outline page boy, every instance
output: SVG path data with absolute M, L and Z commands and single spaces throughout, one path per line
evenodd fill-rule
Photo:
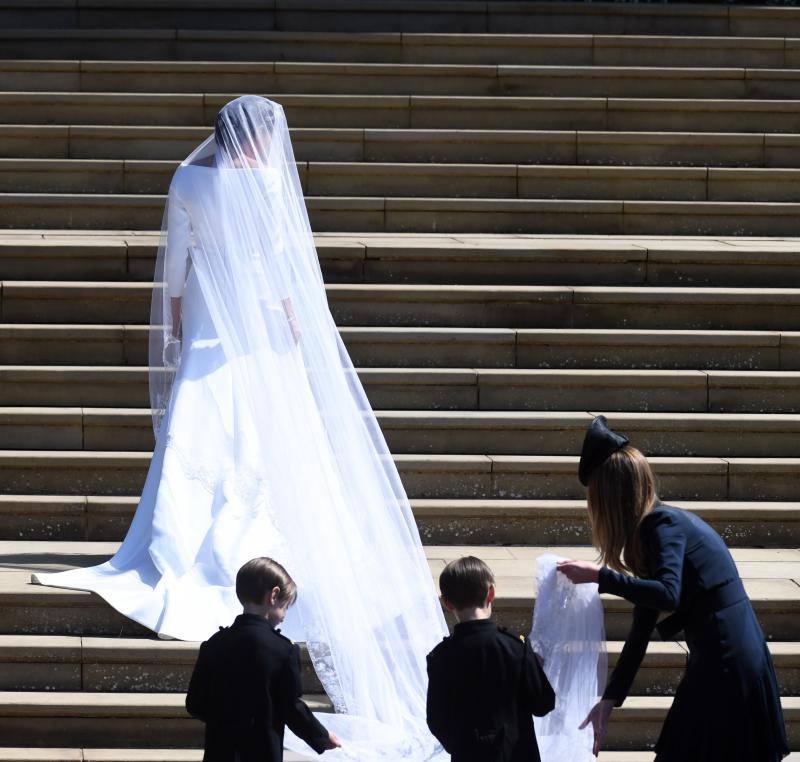
M 540 762 L 532 715 L 543 716 L 555 707 L 555 695 L 536 656 L 525 642 L 497 626 L 490 618 L 495 592 L 494 576 L 488 566 L 480 559 L 470 556 L 449 563 L 441 573 L 439 582 L 443 603 L 455 616 L 457 622 L 452 636 L 446 638 L 428 656 L 428 674 L 427 721 L 430 729 L 451 755 L 453 762 Z
M 204 762 L 279 762 L 283 757 L 283 738 L 286 725 L 318 753 L 341 746 L 334 733 L 329 734 L 302 700 L 299 648 L 275 629 L 284 619 L 297 594 L 296 585 L 283 567 L 272 559 L 261 557 L 249 561 L 237 572 L 236 593 L 245 611 L 227 628 L 222 628 L 201 646 L 186 698 L 187 712 L 206 723 Z

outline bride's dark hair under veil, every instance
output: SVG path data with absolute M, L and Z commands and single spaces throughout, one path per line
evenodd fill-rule
M 272 133 L 275 123 L 274 105 L 266 99 L 255 96 L 244 96 L 241 100 L 246 107 L 241 108 L 233 105 L 236 101 L 222 108 L 215 119 L 214 137 L 217 148 L 227 156 L 234 157 L 243 153 L 261 137 Z M 259 146 L 262 151 L 264 146 Z
M 190 260 L 221 345 L 230 379 L 234 456 L 225 477 L 230 501 L 236 502 L 235 538 L 222 559 L 218 548 L 212 562 L 231 573 L 252 556 L 270 555 L 284 565 L 299 587 L 294 626 L 306 641 L 314 666 L 338 713 L 323 719 L 344 741 L 345 749 L 334 754 L 361 759 L 431 759 L 442 751 L 425 727 L 426 655 L 447 631 L 411 510 L 393 460 L 330 313 L 283 109 L 279 104 L 257 96 L 244 96 L 225 105 L 216 120 L 214 134 L 184 161 L 172 182 L 157 265 L 151 325 L 151 400 L 157 432 L 169 407 L 170 381 L 180 369 L 169 349 L 173 336 L 168 253 L 172 244 L 171 205 L 190 195 L 193 207 Z M 213 471 L 219 463 L 193 464 Z M 299 330 L 299 342 L 291 330 L 290 319 Z M 300 750 L 303 744 L 294 738 L 289 745 Z

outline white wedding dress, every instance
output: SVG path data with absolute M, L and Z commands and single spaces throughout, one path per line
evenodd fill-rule
M 194 236 L 207 241 L 214 233 L 192 229 L 204 201 L 197 196 L 214 191 L 207 177 L 215 171 L 207 166 L 183 165 L 177 169 L 172 183 L 168 243 L 165 254 L 166 285 L 170 297 L 182 298 L 182 358 L 172 389 L 171 400 L 158 433 L 153 458 L 132 525 L 118 553 L 111 561 L 96 567 L 55 574 L 34 574 L 38 583 L 94 591 L 131 619 L 164 636 L 184 640 L 205 640 L 242 610 L 233 588 L 237 569 L 250 558 L 265 555 L 286 561 L 289 552 L 269 510 L 262 510 L 270 495 L 253 493 L 236 462 L 235 451 L 256 444 L 246 415 L 235 419 L 233 376 L 193 267 L 187 259 Z M 311 394 L 299 347 L 295 343 L 279 304 L 266 311 L 274 338 L 271 361 L 275 370 L 292 387 L 300 405 L 307 406 Z M 290 611 L 282 631 L 294 640 L 304 640 L 296 609 Z M 277 170 L 262 168 L 266 185 L 280 183 Z M 319 427 L 308 435 L 324 439 L 324 432 Z M 330 467 L 330 459 L 318 465 Z

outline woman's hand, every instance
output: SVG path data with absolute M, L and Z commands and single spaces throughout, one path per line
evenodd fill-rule
M 557 570 L 565 575 L 569 580 L 575 584 L 596 583 L 599 581 L 599 574 L 601 567 L 593 563 L 584 561 L 569 560 L 557 563 Z
M 578 728 L 582 730 L 591 724 L 593 728 L 594 737 L 593 746 L 593 753 L 596 758 L 599 754 L 600 748 L 606 737 L 608 721 L 614 706 L 613 700 L 607 699 L 602 699 L 593 707 L 584 721 Z
M 330 731 L 326 747 L 326 750 L 331 750 L 342 747 L 342 744 L 340 740 L 336 735 L 336 734 Z

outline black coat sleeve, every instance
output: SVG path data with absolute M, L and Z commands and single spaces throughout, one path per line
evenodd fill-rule
M 525 642 L 521 679 L 521 689 L 520 702 L 525 711 L 536 716 L 544 716 L 555 708 L 555 694 L 544 671 L 532 649 Z
M 599 593 L 610 593 L 624 598 L 635 605 L 666 612 L 677 610 L 681 596 L 681 585 L 686 543 L 686 535 L 670 513 L 663 511 L 658 511 L 645 519 L 640 529 L 648 555 L 651 576 L 646 579 L 624 575 L 605 567 L 600 571 L 599 582 Z
M 327 749 L 329 734 L 325 727 L 316 719 L 309 708 L 302 699 L 302 689 L 299 646 L 293 644 L 289 657 L 286 661 L 281 675 L 280 688 L 280 695 L 281 711 L 287 726 L 316 752 L 321 753 Z
M 197 660 L 191 677 L 186 697 L 186 709 L 190 715 L 204 722 L 207 722 L 209 704 L 212 693 L 211 686 L 211 674 L 208 656 L 208 648 L 207 643 L 203 643 L 200 647 Z
M 428 682 L 426 708 L 426 720 L 431 733 L 436 737 L 448 753 L 452 753 L 452 729 L 450 721 L 450 700 L 448 694 L 448 679 L 440 656 L 429 654 L 427 660 Z
M 641 529 L 651 571 L 651 578 L 645 579 L 621 574 L 605 567 L 600 571 L 599 588 L 600 593 L 609 593 L 625 598 L 634 604 L 633 622 L 617 665 L 608 683 L 603 698 L 614 700 L 616 706 L 620 706 L 627 695 L 646 652 L 653 631 L 661 611 L 675 611 L 680 603 L 686 539 L 685 534 L 671 514 L 665 511 L 658 511 L 645 519 Z

